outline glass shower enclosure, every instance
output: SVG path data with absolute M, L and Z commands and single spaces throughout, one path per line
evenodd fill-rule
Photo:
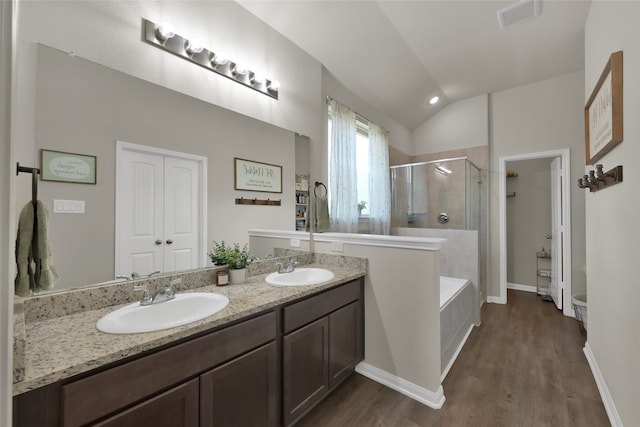
M 481 177 L 480 170 L 465 157 L 455 158 L 400 165 L 390 167 L 392 203 L 391 216 L 391 227 L 428 228 L 442 228 L 480 230 L 480 191 Z

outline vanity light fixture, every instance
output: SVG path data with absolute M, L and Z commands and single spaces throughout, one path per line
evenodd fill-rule
M 249 70 L 244 63 L 231 61 L 223 51 L 214 51 L 206 49 L 198 39 L 188 39 L 175 33 L 170 23 L 156 24 L 143 18 L 144 41 L 160 49 L 164 50 L 193 63 L 273 98 L 278 99 L 280 83 L 278 81 L 265 78 L 262 73 Z
M 429 99 L 429 104 L 431 105 L 435 105 L 440 99 L 440 98 L 437 94 Z
M 443 166 L 438 165 L 438 166 L 435 167 L 435 171 L 445 176 L 452 173 L 453 172 L 449 169 Z

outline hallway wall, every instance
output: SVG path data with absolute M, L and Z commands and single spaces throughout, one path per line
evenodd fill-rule
M 571 157 L 571 169 L 569 178 L 573 183 L 575 174 L 581 175 L 584 164 L 584 133 L 583 110 L 584 72 L 577 72 L 491 94 L 490 107 L 490 154 L 489 225 L 490 263 L 488 296 L 498 297 L 500 293 L 499 272 L 499 183 L 501 178 L 498 174 L 500 157 L 569 148 Z M 571 243 L 572 251 L 572 293 L 584 293 L 585 287 L 584 206 L 585 191 L 572 184 L 570 198 L 571 205 L 572 239 Z

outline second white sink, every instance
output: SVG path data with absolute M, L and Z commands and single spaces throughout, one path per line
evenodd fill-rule
M 183 293 L 175 295 L 175 299 L 160 303 L 145 306 L 141 306 L 139 302 L 128 305 L 109 313 L 98 320 L 96 326 L 100 331 L 115 334 L 126 334 L 156 331 L 184 325 L 203 319 L 216 313 L 228 305 L 229 299 L 223 295 L 212 293 Z
M 320 284 L 330 281 L 335 277 L 332 271 L 320 268 L 299 268 L 289 273 L 270 273 L 265 279 L 269 284 L 281 286 L 300 286 Z

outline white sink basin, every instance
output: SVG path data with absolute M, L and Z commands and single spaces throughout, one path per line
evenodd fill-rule
M 328 270 L 320 268 L 299 268 L 289 273 L 270 273 L 265 279 L 269 284 L 281 286 L 300 286 L 320 284 L 330 281 L 334 278 L 334 274 Z
M 228 305 L 229 299 L 223 295 L 211 293 L 185 293 L 176 295 L 175 299 L 147 306 L 141 306 L 139 302 L 133 303 L 112 312 L 99 319 L 96 326 L 100 331 L 115 334 L 125 334 L 157 331 L 187 324 L 203 319 L 216 313 Z

